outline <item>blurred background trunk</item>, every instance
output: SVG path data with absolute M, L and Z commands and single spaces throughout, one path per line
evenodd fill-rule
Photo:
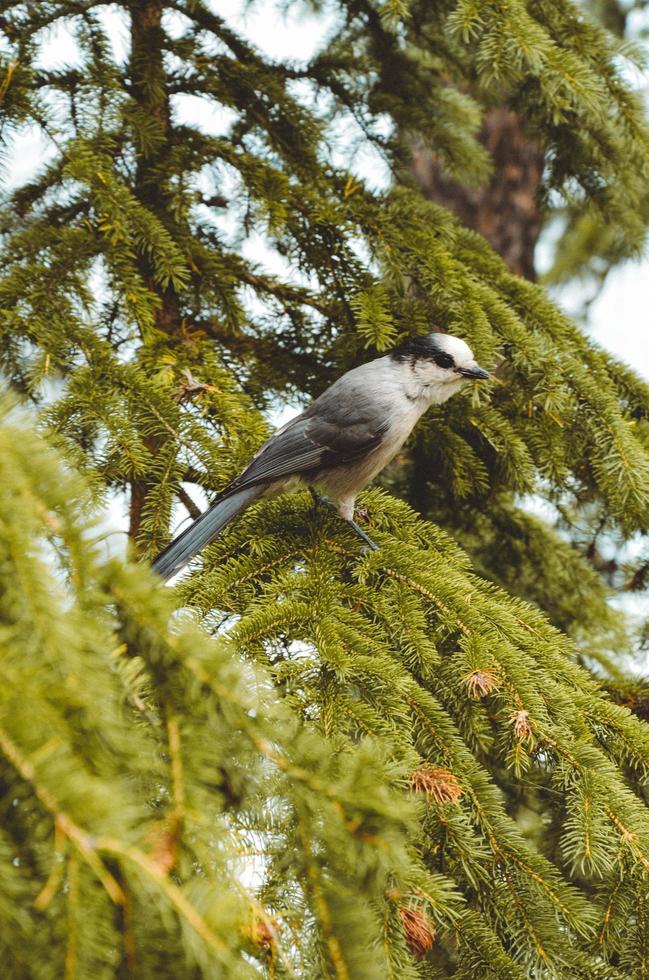
M 543 169 L 542 151 L 525 135 L 520 117 L 516 113 L 499 107 L 486 115 L 480 134 L 480 140 L 491 155 L 493 162 L 493 176 L 488 185 L 480 188 L 468 188 L 445 174 L 429 149 L 419 145 L 413 148 L 413 171 L 424 195 L 455 212 L 463 223 L 485 237 L 514 273 L 535 281 L 534 253 L 542 224 L 538 195 Z

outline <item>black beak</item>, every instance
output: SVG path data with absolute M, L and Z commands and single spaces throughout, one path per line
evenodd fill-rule
M 464 377 L 476 380 L 490 379 L 490 374 L 479 366 L 475 365 L 474 367 L 459 369 L 459 373 Z

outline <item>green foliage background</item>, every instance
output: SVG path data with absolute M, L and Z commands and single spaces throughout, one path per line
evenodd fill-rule
M 450 174 L 471 185 L 487 179 L 491 162 L 476 136 L 482 112 L 498 104 L 515 108 L 544 152 L 546 209 L 562 208 L 568 237 L 587 222 L 610 236 L 593 235 L 580 263 L 637 253 L 645 236 L 649 135 L 641 106 L 623 78 L 624 60 L 638 55 L 569 2 L 336 2 L 337 30 L 312 62 L 275 63 L 254 49 L 212 5 L 194 0 L 104 3 L 87 0 L 3 4 L 2 133 L 6 141 L 33 124 L 52 140 L 51 158 L 33 179 L 5 190 L 1 208 L 0 357 L 7 382 L 32 410 L 7 402 L 0 437 L 1 802 L 0 953 L 5 974 L 14 977 L 210 976 L 461 977 L 642 977 L 649 968 L 648 898 L 647 725 L 603 690 L 625 691 L 619 656 L 629 650 L 628 624 L 609 604 L 610 588 L 583 550 L 522 507 L 523 495 L 536 493 L 585 526 L 600 525 L 624 539 L 646 532 L 649 521 L 649 387 L 570 323 L 540 288 L 512 275 L 483 239 L 421 196 L 407 174 L 412 139 L 427 143 Z M 167 541 L 177 500 L 193 514 L 196 486 L 211 496 L 233 477 L 268 432 L 264 412 L 281 400 L 314 396 L 344 369 L 433 324 L 464 337 L 499 381 L 429 413 L 416 434 L 410 461 L 385 479 L 429 519 L 383 488 L 364 496 L 380 552 L 363 556 L 336 518 L 314 510 L 306 493 L 257 505 L 208 550 L 174 592 L 164 590 L 141 564 L 106 562 L 90 514 L 106 493 L 126 495 L 134 557 L 150 557 Z M 354 170 L 351 133 L 383 155 L 395 177 L 388 190 L 376 190 Z M 44 68 L 38 53 L 55 25 L 75 36 L 79 61 Z M 183 121 L 181 96 L 230 113 L 220 136 Z M 250 238 L 262 235 L 280 270 L 273 275 L 248 258 Z M 106 8 L 130 31 L 126 62 L 112 50 Z

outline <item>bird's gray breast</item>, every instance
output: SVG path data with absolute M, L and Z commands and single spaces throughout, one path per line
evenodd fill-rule
M 400 366 L 384 357 L 359 368 L 340 379 L 341 383 L 333 386 L 313 406 L 319 433 L 324 423 L 337 431 L 336 443 L 340 448 L 345 447 L 347 460 L 332 454 L 325 457 L 315 477 L 317 482 L 329 496 L 337 498 L 354 495 L 372 480 L 393 459 L 405 442 L 425 407 L 408 396 L 403 383 Z
M 332 464 L 319 470 L 317 476 L 320 482 L 325 481 L 330 488 L 329 493 L 338 493 L 355 491 L 357 492 L 374 479 L 397 454 L 408 437 L 414 425 L 402 415 L 387 426 L 378 445 L 361 457 L 349 463 Z

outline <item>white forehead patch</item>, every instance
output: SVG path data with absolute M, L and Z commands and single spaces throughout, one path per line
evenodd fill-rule
M 442 334 L 436 334 L 435 338 L 440 348 L 452 356 L 456 364 L 460 365 L 473 363 L 474 359 L 473 353 L 467 344 L 461 339 L 450 335 Z

